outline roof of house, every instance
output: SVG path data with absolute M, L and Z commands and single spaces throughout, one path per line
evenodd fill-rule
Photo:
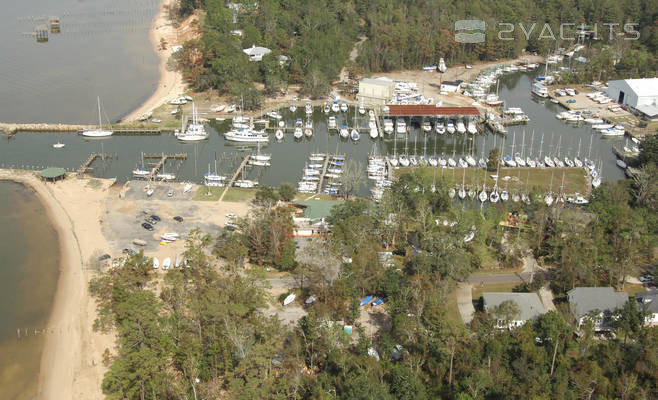
M 493 307 L 498 306 L 505 301 L 510 300 L 514 302 L 518 305 L 520 312 L 518 320 L 526 321 L 537 317 L 547 312 L 536 293 L 483 293 L 484 307 L 487 312 Z
M 636 109 L 649 117 L 654 117 L 658 115 L 658 106 L 645 104 L 643 105 L 639 105 L 635 107 Z
M 386 87 L 390 87 L 394 86 L 394 82 L 389 80 L 383 79 L 364 78 L 359 81 L 359 83 L 382 86 Z
M 42 178 L 51 179 L 58 178 L 65 175 L 66 174 L 66 170 L 62 168 L 52 167 L 50 167 L 40 171 L 40 175 Z
M 654 289 L 646 292 L 640 292 L 635 294 L 635 298 L 641 305 L 645 311 L 653 313 L 658 313 L 658 289 Z
M 568 300 L 572 307 L 576 317 L 581 317 L 586 315 L 595 310 L 611 312 L 615 310 L 623 307 L 628 300 L 628 294 L 621 292 L 615 292 L 612 287 L 576 287 L 568 292 Z
M 251 48 L 243 49 L 243 52 L 249 56 L 264 55 L 271 53 L 271 50 L 267 48 L 263 47 L 258 47 L 254 45 L 253 44 Z
M 344 203 L 342 201 L 338 201 L 310 200 L 296 200 L 295 203 L 300 205 L 305 206 L 304 213 L 304 217 L 314 220 L 325 218 L 329 216 L 332 208 L 336 205 Z
M 479 110 L 475 107 L 437 107 L 433 105 L 389 105 L 389 116 L 426 116 L 443 115 L 447 116 L 460 115 L 470 115 L 479 116 Z
M 641 79 L 630 79 L 611 81 L 608 84 L 608 86 L 617 84 L 620 82 L 625 82 L 635 93 L 638 97 L 651 96 L 658 96 L 658 78 L 643 78 Z

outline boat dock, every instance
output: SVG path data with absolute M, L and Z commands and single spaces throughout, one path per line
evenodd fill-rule
M 53 132 L 55 133 L 72 132 L 80 133 L 86 130 L 94 129 L 98 127 L 94 125 L 68 124 L 34 123 L 32 124 L 5 123 L 0 122 L 0 130 L 9 136 L 13 135 L 19 132 Z M 172 131 L 174 130 L 169 128 L 150 126 L 127 126 L 120 125 L 109 127 L 116 135 L 158 135 Z
M 107 159 L 112 159 L 113 157 L 111 154 L 107 153 L 91 153 L 89 157 L 82 164 L 79 168 L 78 171 L 79 174 L 83 174 L 89 171 L 93 170 L 94 169 L 90 167 L 96 159 L 106 160 Z
M 320 176 L 317 188 L 317 192 L 319 195 L 322 191 L 322 187 L 327 170 L 329 163 L 330 158 L 328 154 L 325 154 L 324 158 L 325 157 L 322 170 Z
M 155 164 L 151 170 L 149 178 L 153 178 L 160 170 L 164 166 L 166 161 L 170 159 L 177 160 L 187 160 L 187 153 L 166 154 L 163 153 L 159 154 L 143 154 L 144 159 L 159 159 Z
M 235 172 L 232 176 L 230 180 L 227 184 L 218 201 L 222 201 L 228 190 L 234 183 L 237 178 L 247 164 L 247 163 L 251 156 L 251 154 L 249 154 L 245 156 Z

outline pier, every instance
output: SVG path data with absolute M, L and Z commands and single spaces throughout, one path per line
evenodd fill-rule
M 9 136 L 13 135 L 19 132 L 54 132 L 58 133 L 65 132 L 71 132 L 82 133 L 83 131 L 98 128 L 94 125 L 68 124 L 34 123 L 29 124 L 9 123 L 4 123 L 0 122 L 0 130 Z M 108 127 L 113 131 L 115 135 L 159 135 L 163 133 L 173 131 L 171 128 L 157 127 L 153 125 L 147 126 L 127 126 L 119 125 Z
M 142 156 L 146 159 L 159 159 L 152 168 L 150 173 L 149 178 L 153 178 L 165 164 L 168 159 L 181 160 L 187 160 L 187 153 L 166 154 L 162 153 L 160 154 L 145 154 Z
M 112 155 L 107 153 L 91 153 L 89 157 L 82 164 L 79 168 L 78 171 L 79 175 L 94 169 L 90 167 L 96 159 L 100 159 L 104 161 L 104 160 L 113 158 L 112 157 Z
M 235 172 L 232 176 L 226 187 L 222 193 L 218 201 L 222 201 L 224 197 L 229 189 L 234 183 L 237 178 L 247 164 L 247 163 L 251 156 L 250 154 L 249 154 L 245 156 Z
M 317 188 L 317 193 L 320 194 L 322 190 L 322 187 L 327 170 L 329 163 L 329 159 L 330 159 L 328 154 L 325 154 L 325 159 L 323 165 Z

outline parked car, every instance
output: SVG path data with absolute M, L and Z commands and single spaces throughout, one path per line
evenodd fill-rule
M 147 230 L 152 231 L 154 230 L 153 226 L 150 224 L 146 222 L 145 222 L 141 224 L 142 227 Z
M 136 253 L 133 249 L 128 248 L 124 248 L 122 251 L 123 254 L 132 255 Z
M 108 254 L 103 254 L 103 255 L 99 257 L 99 261 L 103 261 L 111 258 L 112 257 Z
M 178 222 L 182 223 L 184 219 L 182 218 L 184 217 L 178 216 L 174 216 L 173 219 Z
M 159 222 L 160 220 L 161 222 L 161 218 L 158 216 L 154 214 L 152 214 L 149 218 Z

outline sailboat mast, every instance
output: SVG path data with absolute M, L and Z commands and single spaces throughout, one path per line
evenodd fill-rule
M 98 95 L 97 100 L 98 111 L 99 121 L 99 130 L 102 130 L 101 110 L 100 105 L 100 98 Z

